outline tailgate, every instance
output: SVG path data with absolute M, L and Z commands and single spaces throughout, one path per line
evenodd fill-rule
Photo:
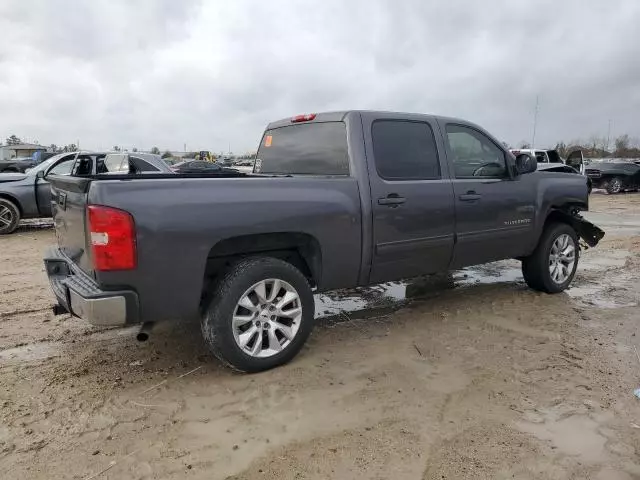
M 83 271 L 93 277 L 94 275 L 90 251 L 85 224 L 86 218 L 87 193 L 91 182 L 90 178 L 56 175 L 46 176 L 52 188 L 52 209 L 56 236 L 58 245 L 62 253 L 72 261 Z

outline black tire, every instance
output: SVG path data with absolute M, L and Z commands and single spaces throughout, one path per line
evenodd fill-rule
M 536 248 L 532 254 L 522 260 L 522 270 L 525 281 L 530 288 L 539 291 L 552 294 L 559 293 L 565 290 L 571 283 L 575 275 L 579 261 L 579 244 L 578 237 L 574 229 L 570 225 L 563 223 L 551 223 L 545 229 Z M 551 251 L 553 244 L 560 236 L 565 234 L 569 235 L 573 241 L 575 249 L 575 261 L 571 272 L 566 281 L 557 284 L 553 279 L 549 270 Z
M 620 193 L 624 191 L 624 181 L 622 178 L 618 177 L 614 177 L 614 178 L 608 181 L 606 185 L 606 189 L 607 193 L 611 194 L 615 194 Z
M 305 276 L 294 266 L 284 261 L 270 257 L 252 257 L 240 261 L 231 267 L 213 288 L 212 299 L 205 311 L 201 324 L 204 338 L 212 353 L 225 364 L 238 371 L 252 373 L 263 371 L 285 364 L 296 356 L 305 343 L 313 328 L 314 318 L 314 300 L 312 290 Z M 288 345 L 281 351 L 271 356 L 260 358 L 252 356 L 241 349 L 234 337 L 232 319 L 239 300 L 253 285 L 267 279 L 278 279 L 288 283 L 295 289 L 299 296 L 302 312 L 298 331 Z
M 18 228 L 21 216 L 19 208 L 11 201 L 4 198 L 0 198 L 0 235 L 9 234 L 14 232 Z

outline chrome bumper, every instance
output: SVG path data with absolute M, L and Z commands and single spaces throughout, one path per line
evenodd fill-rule
M 137 294 L 132 291 L 104 291 L 96 284 L 94 280 L 83 272 L 56 247 L 52 247 L 47 250 L 44 260 L 45 266 L 52 290 L 60 306 L 65 310 L 75 316 L 83 319 L 94 325 L 101 326 L 121 326 L 130 323 L 138 323 L 138 301 Z M 59 312 L 60 308 L 53 309 Z

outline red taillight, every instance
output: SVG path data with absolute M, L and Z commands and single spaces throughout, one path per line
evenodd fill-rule
M 102 271 L 135 269 L 136 265 L 136 243 L 135 226 L 132 216 L 127 212 L 118 209 L 97 205 L 89 205 L 88 210 L 88 221 L 93 260 L 95 270 Z
M 292 123 L 296 123 L 310 121 L 314 120 L 316 118 L 316 114 L 312 114 L 308 114 L 300 115 L 290 118 Z

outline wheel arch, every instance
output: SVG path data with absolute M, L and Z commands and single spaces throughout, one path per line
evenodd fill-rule
M 19 212 L 22 217 L 24 214 L 22 206 L 16 197 L 10 194 L 4 192 L 0 192 L 0 199 L 4 199 L 7 200 L 11 202 L 17 207 Z
M 604 237 L 605 233 L 603 230 L 576 214 L 580 209 L 580 205 L 571 204 L 561 207 L 563 208 L 553 207 L 548 213 L 542 228 L 543 233 L 551 223 L 565 223 L 573 228 L 581 239 L 585 241 L 590 247 L 594 247 Z
M 271 233 L 252 234 L 230 237 L 219 241 L 211 247 L 207 255 L 202 290 L 204 299 L 211 288 L 211 284 L 217 280 L 231 265 L 243 258 L 254 256 L 267 256 L 277 258 L 287 262 L 299 269 L 308 280 L 312 287 L 318 287 L 322 281 L 322 253 L 320 244 L 316 238 L 306 233 L 298 232 L 275 232 Z

